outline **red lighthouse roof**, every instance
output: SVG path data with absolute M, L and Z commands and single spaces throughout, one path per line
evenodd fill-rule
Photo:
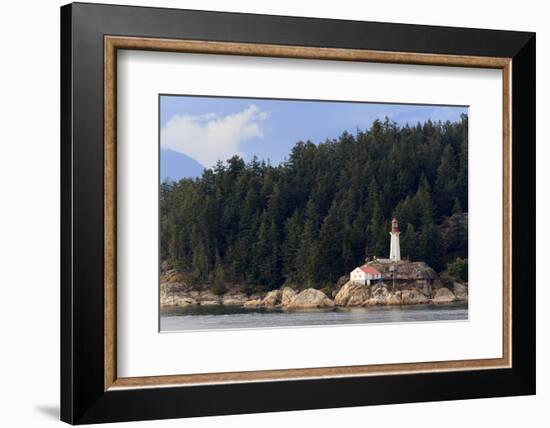
M 372 275 L 381 275 L 381 273 L 373 267 L 368 265 L 364 265 L 359 267 L 363 272 L 368 273 Z

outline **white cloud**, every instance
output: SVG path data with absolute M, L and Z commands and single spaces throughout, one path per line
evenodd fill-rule
M 161 130 L 161 147 L 179 152 L 191 157 L 206 167 L 211 167 L 219 160 L 225 160 L 236 154 L 241 155 L 239 148 L 240 143 L 246 140 L 263 137 L 263 132 L 262 124 L 267 117 L 267 113 L 263 112 L 255 105 L 252 105 L 240 112 L 220 117 L 219 115 L 212 113 L 201 115 L 180 115 L 171 117 Z

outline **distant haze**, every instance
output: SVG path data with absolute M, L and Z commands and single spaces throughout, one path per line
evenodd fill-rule
M 163 182 L 168 180 L 177 181 L 183 178 L 196 178 L 201 176 L 204 168 L 201 164 L 188 156 L 182 153 L 167 149 L 161 149 L 160 154 L 160 180 Z

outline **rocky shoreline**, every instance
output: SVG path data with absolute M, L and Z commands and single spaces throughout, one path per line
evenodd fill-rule
M 302 309 L 345 307 L 365 307 L 379 305 L 402 305 L 466 303 L 468 299 L 468 288 L 467 284 L 456 282 L 445 286 L 439 281 L 427 290 L 425 286 L 420 286 L 414 283 L 405 283 L 395 287 L 391 284 L 384 282 L 368 285 L 351 281 L 347 281 L 330 297 L 321 291 L 313 288 L 309 288 L 299 291 L 289 287 L 284 287 L 264 293 L 258 293 L 247 295 L 237 290 L 230 290 L 225 293 L 218 295 L 207 289 L 194 289 L 181 282 L 161 282 L 160 289 L 160 304 L 165 307 L 174 306 L 184 307 L 194 305 L 206 306 L 215 305 L 240 306 L 247 308 L 278 308 L 291 310 Z

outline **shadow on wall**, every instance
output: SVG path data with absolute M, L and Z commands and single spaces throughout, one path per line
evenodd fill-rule
M 39 412 L 50 418 L 57 420 L 61 419 L 60 418 L 60 411 L 59 406 L 55 405 L 39 405 L 35 407 Z

